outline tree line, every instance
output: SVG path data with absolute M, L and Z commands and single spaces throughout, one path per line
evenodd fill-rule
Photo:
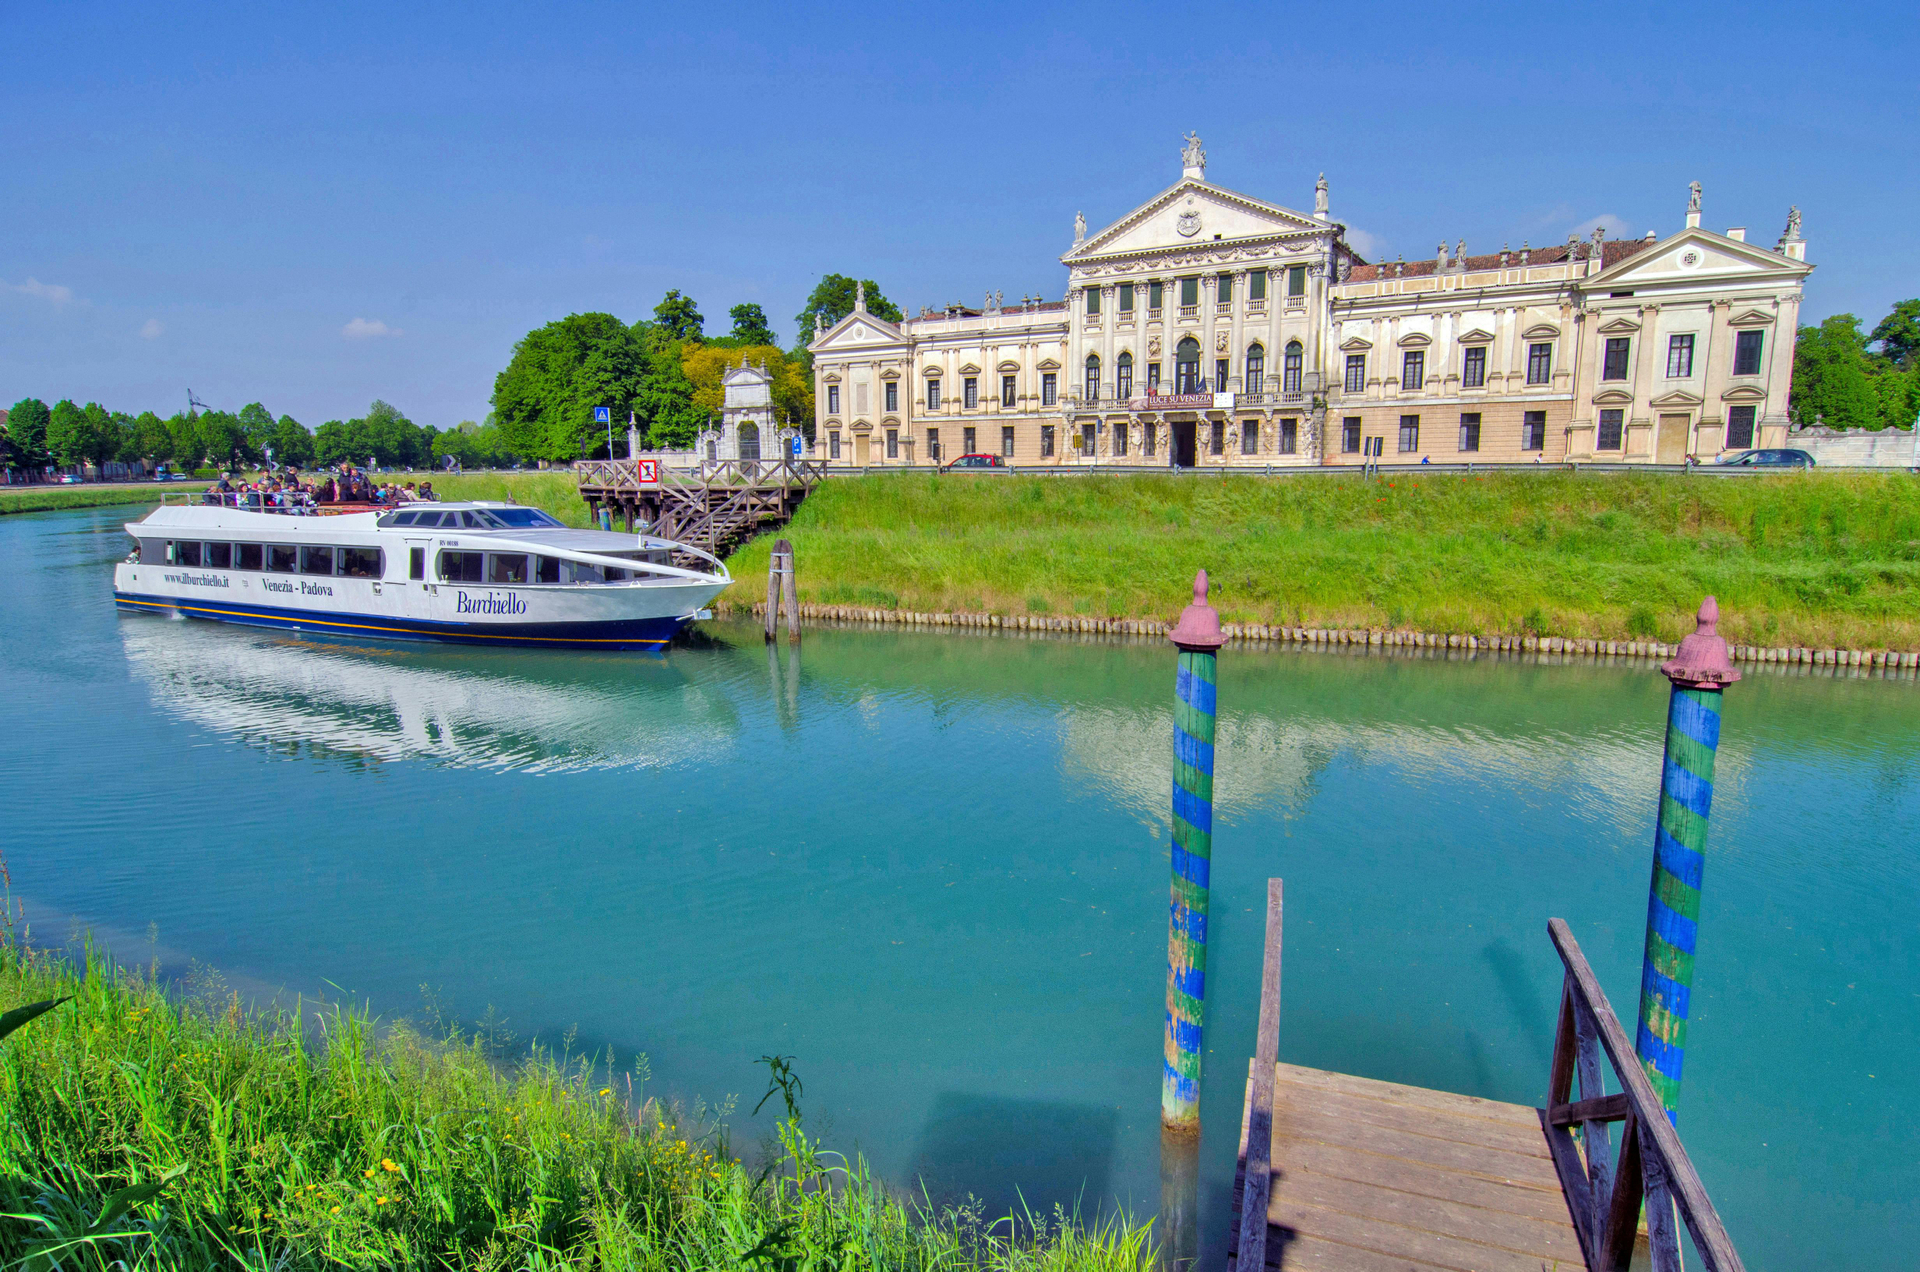
M 516 344 L 508 364 L 495 379 L 491 415 L 505 444 L 520 456 L 559 462 L 608 456 L 609 426 L 594 421 L 595 407 L 610 408 L 613 453 L 624 454 L 629 419 L 638 428 L 647 449 L 689 449 L 723 406 L 722 376 L 741 361 L 766 364 L 775 419 L 813 436 L 814 402 L 811 353 L 807 349 L 816 321 L 828 327 L 853 311 L 857 287 L 865 286 L 868 311 L 887 321 L 901 322 L 902 314 L 870 281 L 827 273 L 795 317 L 799 339 L 784 351 L 761 306 L 743 303 L 730 308 L 731 331 L 710 338 L 695 300 L 671 289 L 648 317 L 629 324 L 608 313 L 575 313 L 530 332 Z
M 1789 412 L 1795 426 L 1808 427 L 1817 423 L 1840 429 L 1912 428 L 1920 414 L 1920 302 L 1919 298 L 1899 301 L 1870 333 L 1862 335 L 1860 321 L 1854 314 L 1837 314 L 1814 326 L 1801 327 L 1797 335 Z

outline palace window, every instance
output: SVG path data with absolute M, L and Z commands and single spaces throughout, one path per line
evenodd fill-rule
M 1209 441 L 1209 454 L 1219 456 L 1224 454 L 1225 436 L 1225 421 L 1215 420 L 1211 422 Z
M 1133 385 L 1133 359 L 1130 352 L 1123 352 L 1118 356 L 1116 366 L 1116 394 L 1119 399 L 1124 400 L 1131 398 Z
M 1043 372 L 1041 377 L 1042 401 L 1042 406 L 1052 406 L 1057 404 L 1057 372 Z
M 1762 354 L 1764 343 L 1764 332 L 1757 330 L 1744 330 L 1737 333 L 1733 375 L 1757 375 L 1761 373 Z
M 885 411 L 890 412 L 898 412 L 899 406 L 898 381 L 887 381 L 884 388 Z
M 977 452 L 977 429 L 970 426 L 963 429 L 963 454 L 971 454 Z
M 1348 393 L 1364 393 L 1366 385 L 1366 354 L 1355 353 L 1347 356 L 1346 361 L 1343 390 Z
M 1527 369 L 1527 384 L 1532 385 L 1546 385 L 1550 383 L 1552 363 L 1553 344 L 1544 342 L 1530 344 L 1529 349 Z
M 976 409 L 979 403 L 978 382 L 977 377 L 963 377 L 963 404 L 966 409 Z
M 1088 287 L 1086 291 L 1086 315 L 1096 317 L 1101 313 L 1100 302 L 1100 289 L 1096 287 Z
M 1419 448 L 1419 427 L 1420 417 L 1416 415 L 1400 415 L 1399 422 L 1398 451 L 1403 452 L 1416 452 Z
M 1249 419 L 1242 422 L 1241 431 L 1241 454 L 1246 455 L 1254 455 L 1258 453 L 1259 426 L 1258 421 Z
M 1114 424 L 1112 434 L 1112 455 L 1117 456 L 1125 456 L 1128 452 L 1128 428 L 1125 422 Z
M 937 429 L 929 428 L 926 435 L 927 455 L 929 460 L 937 463 L 942 459 L 940 447 L 939 433 Z
M 1290 341 L 1285 348 L 1283 356 L 1283 376 L 1282 391 L 1286 393 L 1298 393 L 1302 391 L 1303 348 L 1298 341 Z
M 1477 413 L 1462 413 L 1460 422 L 1459 450 L 1463 452 L 1478 452 L 1480 448 L 1481 424 L 1481 415 Z
M 1543 451 L 1546 422 L 1546 411 L 1528 411 L 1524 413 L 1521 442 L 1521 450 L 1526 451 Z
M 1616 408 L 1600 410 L 1596 444 L 1596 450 L 1618 450 L 1622 449 L 1624 410 Z
M 838 415 L 840 411 L 841 394 L 839 385 L 829 385 L 827 392 L 827 414 L 832 415 Z
M 1267 270 L 1262 269 L 1250 271 L 1249 278 L 1248 298 L 1250 302 L 1261 302 L 1266 299 L 1267 281 Z
M 1230 366 L 1227 358 L 1216 359 L 1214 382 L 1214 391 L 1219 392 L 1226 392 Z
M 1164 283 L 1158 280 L 1153 280 L 1148 283 L 1150 316 L 1157 315 L 1163 307 L 1164 291 Z
M 1013 374 L 1004 374 L 1001 378 L 1001 407 L 1011 409 L 1017 405 L 1017 376 Z
M 1001 453 L 1003 457 L 1011 458 L 1014 453 L 1014 435 L 1015 431 L 1013 426 L 1002 426 L 1001 433 Z
M 1126 314 L 1131 313 L 1134 308 L 1134 283 L 1120 283 L 1118 291 L 1118 308 L 1121 313 Z
M 1360 450 L 1362 421 L 1360 417 L 1344 417 L 1342 424 L 1342 453 L 1357 454 Z
M 1307 268 L 1301 265 L 1289 267 L 1287 277 L 1288 293 L 1289 297 L 1304 297 L 1306 290 Z
M 1233 278 L 1231 274 L 1224 273 L 1218 276 L 1217 285 L 1217 301 L 1221 304 L 1230 304 L 1233 297 Z
M 1048 424 L 1041 426 L 1041 456 L 1046 459 L 1055 456 L 1055 426 Z
M 1670 378 L 1686 378 L 1692 376 L 1695 338 L 1694 334 L 1677 334 L 1670 336 L 1666 375 Z
M 829 431 L 829 457 L 836 460 L 841 458 L 841 435 L 839 431 Z
M 1188 276 L 1180 279 L 1180 303 L 1183 308 L 1197 306 L 1198 302 L 1199 280 L 1198 276 Z
M 1179 394 L 1192 394 L 1200 392 L 1199 343 L 1191 337 L 1181 339 L 1176 349 L 1176 376 L 1175 391 Z
M 1152 457 L 1155 453 L 1155 439 L 1157 426 L 1149 423 L 1142 425 L 1140 441 L 1140 451 L 1143 456 Z
M 1086 360 L 1085 367 L 1084 401 L 1092 402 L 1098 401 L 1099 396 L 1100 361 L 1097 355 L 1089 355 Z
M 941 381 L 937 377 L 927 380 L 927 406 L 930 411 L 938 411 L 941 406 Z
M 1249 346 L 1246 354 L 1245 373 L 1245 391 L 1253 395 L 1264 392 L 1264 349 L 1259 343 Z
M 1096 453 L 1097 444 L 1096 437 L 1096 425 L 1092 423 L 1082 424 L 1081 447 L 1083 455 L 1092 456 Z
M 1417 391 L 1424 386 L 1424 350 L 1411 350 L 1403 353 L 1403 367 L 1400 385 L 1402 391 Z
M 1470 346 L 1464 351 L 1462 383 L 1463 387 L 1472 388 L 1483 387 L 1485 383 L 1486 367 L 1486 346 Z
M 886 432 L 886 457 L 891 460 L 899 458 L 899 430 L 889 428 Z
M 1147 365 L 1147 383 L 1150 392 L 1158 390 L 1162 382 L 1161 375 L 1161 364 L 1156 361 Z
M 1281 454 L 1293 454 L 1297 452 L 1298 442 L 1298 419 L 1291 417 L 1283 417 L 1279 422 L 1277 451 Z
M 1629 375 L 1630 353 L 1631 341 L 1626 337 L 1614 337 L 1606 339 L 1603 357 L 1603 364 L 1600 378 L 1605 381 L 1618 380 L 1626 380 Z
M 1730 449 L 1746 449 L 1753 447 L 1757 412 L 1757 406 L 1747 405 L 1729 407 L 1726 445 Z

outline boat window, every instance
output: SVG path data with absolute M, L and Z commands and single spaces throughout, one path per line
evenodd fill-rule
M 543 584 L 558 584 L 561 580 L 561 561 L 557 558 L 545 556 L 536 557 L 537 565 L 535 576 L 537 582 Z
M 382 527 L 393 526 L 412 526 L 418 524 L 423 514 L 415 511 L 392 514 L 379 523 Z
M 439 554 L 439 574 L 442 581 L 477 583 L 483 582 L 484 554 L 475 552 L 464 552 L 444 551 Z
M 604 582 L 604 575 L 599 566 L 581 562 L 564 562 L 563 567 L 566 572 L 566 581 L 577 584 L 596 584 Z
M 232 567 L 232 544 L 224 543 L 208 543 L 204 545 L 204 559 L 206 566 L 212 568 L 227 569 Z
M 488 554 L 489 569 L 487 582 L 497 584 L 523 584 L 527 582 L 527 556 L 523 554 L 495 554 Z
M 426 549 L 422 547 L 411 547 L 409 551 L 409 577 L 413 580 L 425 580 L 425 569 Z
M 626 569 L 614 567 L 607 567 L 605 571 L 606 582 L 624 581 L 629 578 L 630 572 Z
M 384 576 L 383 552 L 376 548 L 348 547 L 339 549 L 340 565 L 340 574 L 347 577 L 364 578 L 379 578 Z
M 198 542 L 180 542 L 175 545 L 174 551 L 175 555 L 174 564 L 186 566 L 199 566 L 202 560 L 201 551 L 202 545 Z
M 311 575 L 330 575 L 334 574 L 335 550 L 330 547 L 313 547 L 309 546 L 300 548 L 300 573 Z
M 439 524 L 440 528 L 456 528 L 461 525 L 460 514 L 456 512 L 447 512 L 440 515 Z M 426 524 L 423 519 L 422 525 Z
M 459 513 L 460 524 L 463 528 L 482 529 L 495 529 L 500 527 L 484 512 L 469 510 L 465 510 Z
M 268 545 L 267 550 L 267 569 L 272 572 L 287 573 L 295 573 L 298 569 L 298 549 L 291 545 Z
M 237 569 L 256 571 L 261 570 L 263 563 L 263 545 L 250 543 L 235 544 L 235 565 Z
M 565 524 L 539 509 L 522 507 L 490 509 L 487 515 L 508 528 L 563 528 Z

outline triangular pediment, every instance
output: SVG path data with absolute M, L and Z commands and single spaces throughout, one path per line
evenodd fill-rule
M 976 365 L 969 362 L 958 369 L 963 374 L 972 374 L 977 375 L 981 369 Z
M 1603 335 L 1622 335 L 1634 333 L 1640 330 L 1640 324 L 1630 319 L 1624 318 L 1617 318 L 1598 327 L 1599 333 Z
M 1700 396 L 1684 390 L 1677 389 L 1650 400 L 1651 407 L 1664 409 L 1682 407 L 1693 407 L 1701 405 L 1703 400 Z
M 1495 338 L 1493 334 L 1482 329 L 1477 328 L 1462 335 L 1458 339 L 1458 343 L 1469 345 L 1491 343 Z
M 1187 177 L 1070 250 L 1060 259 L 1071 266 L 1107 257 L 1182 250 L 1225 243 L 1334 232 L 1335 226 L 1304 214 Z
M 1043 370 L 1058 370 L 1061 364 L 1054 359 L 1048 358 L 1038 363 L 1038 369 Z
M 867 349 L 891 344 L 906 345 L 907 339 L 901 328 L 866 312 L 857 310 L 838 321 L 808 347 L 816 354 L 855 349 Z
M 1369 350 L 1373 347 L 1372 343 L 1364 338 L 1356 336 L 1348 339 L 1339 346 L 1342 351 L 1349 352 L 1363 352 Z
M 1759 246 L 1701 229 L 1689 229 L 1637 252 L 1589 279 L 1581 280 L 1588 291 L 1630 290 L 1639 285 L 1666 284 L 1688 284 L 1696 280 L 1753 279 L 1770 273 L 1784 278 L 1804 277 L 1813 267 Z
M 1774 320 L 1773 316 L 1762 311 L 1754 309 L 1750 309 L 1730 319 L 1728 325 L 1734 327 L 1754 327 L 1772 324 Z
M 1624 405 L 1632 403 L 1633 395 L 1628 391 L 1616 388 L 1602 391 L 1594 395 L 1593 402 L 1597 405 L 1605 406 Z

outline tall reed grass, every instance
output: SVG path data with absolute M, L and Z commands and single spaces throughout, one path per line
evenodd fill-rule
M 586 1060 L 536 1049 L 505 1067 L 470 1033 L 425 1034 L 334 1008 L 312 1017 L 244 1011 L 237 997 L 208 1003 L 170 996 L 149 976 L 89 957 L 79 966 L 7 942 L 0 945 L 0 1008 L 69 995 L 71 999 L 0 1042 L 0 1260 L 29 1272 L 185 1269 L 934 1269 L 1135 1270 L 1151 1257 L 1148 1229 L 1118 1220 L 1086 1227 L 1059 1213 L 1037 1222 L 987 1224 L 971 1209 L 941 1209 L 892 1195 L 863 1165 L 823 1150 L 794 1115 L 780 1124 L 778 1151 L 755 1171 L 732 1158 L 723 1128 L 679 1116 Z M 145 1182 L 152 1200 L 106 1205 L 112 1194 Z

